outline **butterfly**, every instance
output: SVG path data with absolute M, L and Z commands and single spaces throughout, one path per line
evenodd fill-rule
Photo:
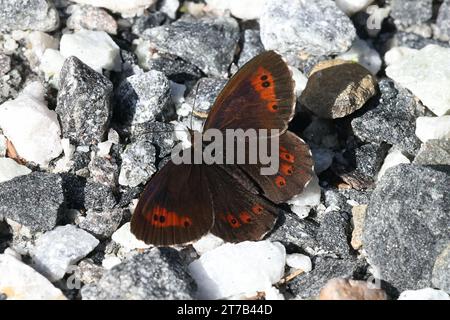
M 228 242 L 238 242 L 248 240 L 260 240 L 272 229 L 277 219 L 279 209 L 276 205 L 285 202 L 301 192 L 313 177 L 313 162 L 311 152 L 307 144 L 292 132 L 287 131 L 289 122 L 293 117 L 295 110 L 294 82 L 289 68 L 281 56 L 273 51 L 266 51 L 246 63 L 228 82 L 218 96 L 204 124 L 203 131 L 212 128 L 221 130 L 230 129 L 278 129 L 280 134 L 275 138 L 279 138 L 279 171 L 273 175 L 260 175 L 261 164 L 174 164 L 171 160 L 152 177 L 141 195 L 131 220 L 131 230 L 137 239 L 156 246 L 168 246 L 193 242 L 209 232 Z

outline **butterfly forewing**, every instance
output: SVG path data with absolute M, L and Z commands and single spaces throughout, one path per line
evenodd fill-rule
M 229 129 L 279 129 L 282 133 L 287 129 L 288 123 L 293 117 L 295 105 L 294 83 L 289 68 L 280 55 L 271 50 L 259 55 L 248 62 L 234 75 L 223 89 L 217 98 L 209 114 L 204 126 L 204 130 L 214 128 L 222 130 Z
M 198 239 L 210 230 L 213 224 L 212 204 L 208 186 L 205 166 L 184 164 L 176 165 L 169 161 L 149 182 L 139 200 L 131 221 L 131 230 L 137 238 L 148 244 L 164 246 L 187 243 Z

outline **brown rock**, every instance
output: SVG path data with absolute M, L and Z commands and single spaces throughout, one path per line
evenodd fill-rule
M 363 227 L 367 205 L 357 205 L 352 208 L 353 224 L 353 229 L 351 243 L 352 247 L 356 250 L 360 249 L 362 246 L 362 239 Z
M 359 109 L 372 97 L 376 94 L 376 79 L 369 71 L 359 64 L 352 62 L 335 59 L 320 62 L 311 70 L 306 87 L 300 98 L 301 104 L 319 117 L 332 119 L 344 117 L 354 112 Z
M 371 288 L 369 283 L 364 281 L 343 279 L 341 278 L 335 278 L 328 281 L 325 286 L 321 290 L 319 296 L 319 300 L 386 300 L 387 296 L 385 292 L 381 289 Z

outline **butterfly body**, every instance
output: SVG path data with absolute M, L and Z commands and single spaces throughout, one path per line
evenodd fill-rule
M 266 129 L 276 133 L 266 139 L 270 145 L 276 142 L 279 167 L 274 175 L 261 175 L 262 163 L 225 163 L 204 164 L 188 163 L 174 164 L 171 160 L 150 180 L 140 198 L 131 221 L 131 230 L 137 238 L 154 245 L 164 246 L 189 243 L 210 232 L 229 242 L 260 239 L 273 228 L 277 218 L 277 204 L 288 200 L 302 191 L 312 177 L 313 162 L 309 148 L 301 139 L 286 129 L 293 116 L 295 105 L 294 84 L 289 68 L 280 56 L 271 50 L 254 58 L 244 66 L 233 76 L 219 95 L 205 122 L 203 133 L 210 129 L 220 130 L 226 136 L 227 129 L 255 130 Z M 201 149 L 205 149 L 209 143 L 202 142 Z M 193 154 L 193 149 L 183 151 Z

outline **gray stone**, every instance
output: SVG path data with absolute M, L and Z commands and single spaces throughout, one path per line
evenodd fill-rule
M 141 141 L 150 141 L 156 148 L 157 154 L 159 158 L 169 155 L 171 151 L 175 144 L 176 139 L 174 129 L 174 125 L 170 123 L 167 123 L 155 121 L 135 125 L 132 129 L 132 142 Z
M 145 12 L 147 13 L 136 18 L 132 26 L 132 32 L 138 36 L 142 36 L 145 30 L 159 26 L 163 24 L 167 21 L 167 15 L 159 11 L 155 11 L 157 12 Z
M 333 157 L 334 153 L 330 150 L 325 148 L 311 148 L 311 151 L 313 155 L 314 163 L 314 170 L 316 174 L 319 174 L 324 171 L 328 169 L 331 165 L 333 161 Z
M 80 209 L 101 211 L 113 208 L 116 204 L 116 200 L 111 187 L 90 181 L 86 181 L 85 178 L 69 174 L 61 174 L 67 209 Z
M 317 234 L 317 240 L 322 248 L 327 252 L 334 253 L 341 257 L 348 256 L 350 252 L 350 247 L 348 241 L 349 236 L 350 232 L 350 225 L 349 216 L 344 212 L 333 211 L 327 212 L 324 216 Z
M 89 163 L 88 167 L 92 181 L 103 184 L 109 186 L 114 187 L 117 183 L 119 172 L 119 167 L 117 163 L 113 157 L 104 157 L 94 156 Z
M 430 38 L 426 38 L 420 35 L 414 33 L 399 31 L 394 34 L 394 36 L 387 43 L 391 46 L 401 46 L 419 50 L 430 44 L 434 44 L 438 45 L 442 47 L 450 47 L 450 42 L 441 41 L 434 39 Z
M 391 80 L 384 79 L 379 82 L 381 96 L 374 103 L 367 106 L 362 110 L 361 114 L 351 121 L 351 125 L 355 136 L 363 141 L 380 143 L 386 142 L 394 146 L 408 154 L 416 154 L 420 146 L 420 141 L 415 135 L 415 121 L 417 117 L 424 115 L 424 110 L 420 108 L 413 96 L 405 89 L 395 85 Z
M 363 233 L 363 246 L 372 264 L 380 269 L 381 279 L 386 281 L 400 291 L 412 289 L 418 289 L 430 286 L 433 266 L 438 253 L 450 240 L 449 226 L 450 222 L 450 191 L 448 187 L 450 183 L 450 175 L 427 167 L 407 164 L 401 164 L 386 171 L 373 193 L 366 214 Z
M 264 51 L 264 47 L 261 41 L 260 36 L 260 30 L 247 29 L 242 33 L 243 42 L 238 62 L 238 66 L 241 67 L 247 62 L 256 56 Z
M 218 95 L 228 81 L 226 79 L 216 78 L 201 78 L 192 89 L 189 93 L 186 99 L 186 103 L 187 103 L 194 107 L 195 112 L 206 114 L 210 111 Z
M 301 219 L 294 214 L 289 213 L 285 213 L 280 216 L 276 226 L 266 239 L 270 241 L 279 241 L 288 248 L 300 248 L 305 251 L 309 252 L 314 251 L 319 247 L 316 237 L 318 226 L 317 224 L 309 220 Z
M 85 219 L 80 222 L 78 226 L 83 229 L 89 232 L 98 238 L 102 239 L 110 237 L 118 228 L 123 216 L 123 209 L 106 209 L 108 210 L 101 211 L 87 210 Z
M 31 0 L 27 1 L 7 0 L 2 0 L 0 4 L 0 31 L 9 32 L 15 30 L 37 30 L 46 32 L 55 30 L 59 24 L 59 16 L 57 11 L 51 1 L 43 0 Z
M 239 30 L 238 23 L 233 18 L 225 17 L 212 18 L 208 17 L 198 19 L 187 17 L 176 21 L 168 26 L 161 26 L 149 29 L 144 32 L 143 37 L 149 40 L 158 51 L 175 55 L 191 63 L 199 68 L 207 75 L 223 77 L 227 75 L 228 69 L 233 59 L 239 36 Z
M 11 69 L 11 60 L 9 56 L 0 52 L 0 76 L 2 76 L 8 73 Z
M 311 72 L 306 86 L 301 95 L 300 100 L 301 104 L 319 117 L 332 119 L 345 117 L 359 109 L 372 97 L 376 94 L 376 80 L 366 68 L 357 63 L 334 59 L 321 62 L 315 66 Z
M 9 71 L 5 76 L 0 77 L 0 104 L 10 99 L 15 99 L 22 88 L 22 83 L 23 79 L 21 75 L 17 69 L 14 69 Z
M 104 31 L 111 34 L 117 34 L 117 23 L 115 20 L 106 10 L 88 5 L 84 5 L 78 6 L 75 5 L 70 7 L 70 11 L 71 15 L 67 20 L 66 25 L 68 28 L 78 30 L 84 29 L 98 31 Z
M 34 172 L 27 175 L 17 177 L 13 179 L 0 184 L 0 217 L 1 215 L 29 228 L 33 232 L 43 232 L 52 229 L 57 223 L 58 219 L 64 208 L 64 195 L 63 191 L 62 180 L 59 175 L 41 172 Z
M 58 94 L 56 111 L 59 115 L 63 133 L 63 137 L 68 138 L 77 145 L 86 145 L 95 144 L 103 140 L 107 132 L 112 110 L 110 105 L 113 86 L 109 80 L 86 65 L 77 58 L 72 56 L 65 61 L 61 71 L 60 88 Z
M 319 293 L 321 288 L 332 278 L 349 278 L 353 279 L 358 277 L 358 275 L 364 267 L 364 263 L 355 259 L 341 260 L 324 257 L 317 257 L 314 261 L 313 270 L 308 273 L 306 273 L 295 278 L 287 285 L 288 289 L 295 295 L 295 298 L 306 299 L 314 299 Z
M 418 153 L 413 162 L 413 163 L 423 165 L 445 165 L 450 166 L 450 140 L 446 139 L 442 140 L 438 140 L 432 139 L 434 140 L 429 140 L 423 143 Z
M 281 2 L 276 0 L 271 0 L 266 2 L 260 19 L 261 39 L 264 46 L 268 51 L 270 49 L 277 50 L 288 58 L 298 59 L 298 56 L 310 54 L 316 56 L 337 54 L 345 52 L 349 49 L 356 34 L 355 29 L 350 19 L 336 6 L 335 2 L 330 0 L 304 1 L 290 0 Z
M 444 41 L 449 41 L 450 39 L 450 0 L 444 0 L 440 7 L 438 15 L 436 20 L 436 24 L 438 28 L 439 32 L 439 38 L 443 40 Z
M 438 288 L 447 292 L 450 293 L 450 245 L 448 244 L 439 254 L 435 261 L 432 273 L 432 280 L 433 287 Z
M 35 243 L 35 247 L 32 249 L 31 254 L 35 269 L 48 278 L 52 282 L 62 278 L 70 267 L 93 250 L 99 243 L 97 239 L 85 231 L 73 225 L 58 226 L 54 230 L 44 233 Z
M 187 272 L 186 267 L 182 262 L 179 254 L 176 250 L 169 248 L 154 248 L 140 254 L 137 254 L 106 272 L 96 285 L 84 286 L 81 290 L 82 298 L 86 300 L 134 300 L 167 299 L 175 300 L 184 299 L 192 299 L 195 289 L 195 283 L 191 277 Z
M 390 14 L 394 21 L 397 26 L 401 28 L 406 28 L 410 26 L 417 25 L 421 24 L 431 19 L 432 15 L 432 0 L 391 0 L 391 10 Z
M 122 158 L 122 163 L 119 178 L 119 184 L 126 186 L 134 187 L 142 183 L 145 183 L 156 171 L 155 163 L 156 159 L 156 149 L 150 141 L 140 140 L 133 143 L 129 144 L 121 156 Z
M 103 275 L 105 271 L 105 269 L 101 266 L 95 264 L 92 260 L 93 259 L 84 259 L 78 263 L 77 269 L 76 269 L 74 274 L 76 279 L 84 283 L 85 284 L 95 283 L 99 281 Z
M 117 100 L 116 111 L 119 115 L 121 122 L 127 124 L 136 124 L 151 121 L 162 114 L 169 105 L 171 101 L 170 88 L 169 81 L 163 73 L 158 71 L 153 70 L 144 73 L 133 75 L 129 77 L 121 83 L 115 94 Z

